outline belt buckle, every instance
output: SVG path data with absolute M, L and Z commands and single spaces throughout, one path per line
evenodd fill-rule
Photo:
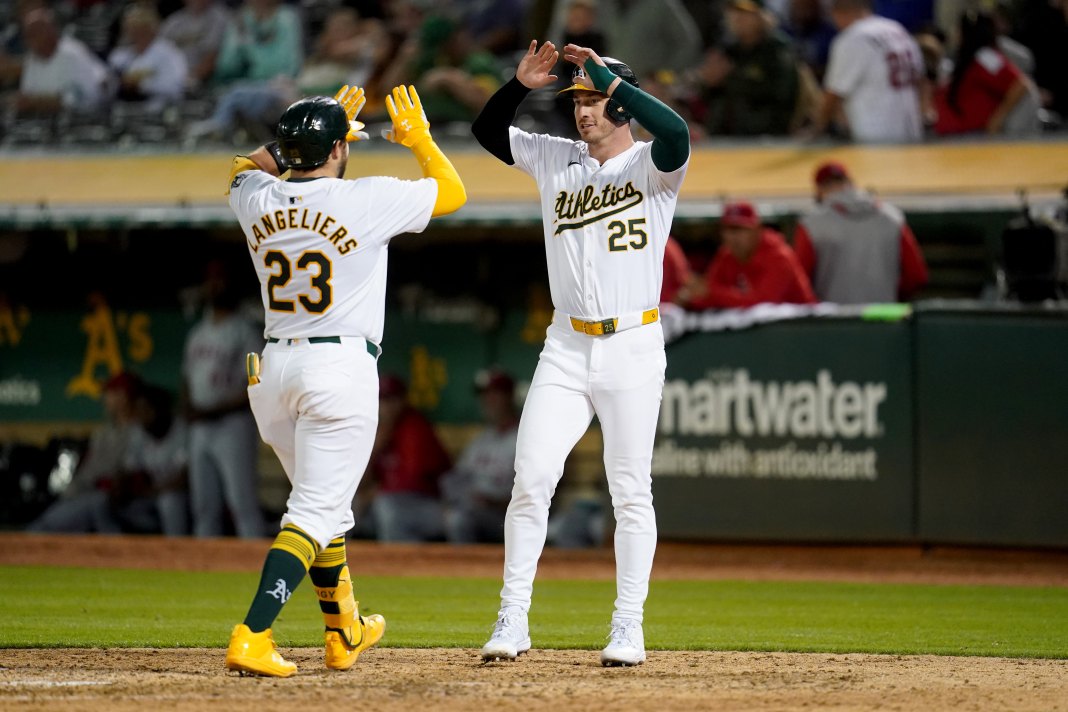
M 615 332 L 615 327 L 616 321 L 614 318 L 610 318 L 596 323 L 601 327 L 600 334 L 610 334 Z

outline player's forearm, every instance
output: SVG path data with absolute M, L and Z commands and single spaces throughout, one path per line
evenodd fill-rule
M 608 94 L 632 114 L 639 124 L 653 135 L 652 158 L 657 169 L 664 172 L 673 172 L 685 164 L 690 152 L 689 128 L 685 120 L 669 107 L 651 95 L 620 79 L 606 67 L 597 64 L 588 59 L 584 66 L 595 88 Z
M 1017 79 L 1005 95 L 1002 101 L 991 116 L 987 123 L 986 129 L 988 133 L 994 134 L 1002 132 L 1006 119 L 1015 107 L 1027 94 L 1027 84 L 1021 79 Z
M 508 165 L 514 165 L 515 160 L 511 153 L 509 131 L 519 105 L 531 90 L 514 77 L 492 95 L 472 125 L 472 133 L 476 139 L 485 149 Z
M 466 203 L 466 191 L 462 181 L 454 166 L 429 135 L 413 145 L 411 149 L 419 163 L 424 177 L 434 179 L 438 186 L 438 192 L 432 214 L 435 217 L 455 212 Z

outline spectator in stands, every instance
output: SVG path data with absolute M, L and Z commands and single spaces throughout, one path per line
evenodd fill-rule
M 333 96 L 343 84 L 357 85 L 369 90 L 367 83 L 389 46 L 382 23 L 377 20 L 360 20 L 355 11 L 349 8 L 337 8 L 329 14 L 314 44 L 313 51 L 295 78 L 279 77 L 270 82 L 240 84 L 224 94 L 209 118 L 192 124 L 187 131 L 187 138 L 195 140 L 206 136 L 229 137 L 241 126 L 268 141 L 273 135 L 277 115 L 293 102 L 305 96 L 314 95 Z
M 51 3 L 61 18 L 67 20 L 64 33 L 80 41 L 96 56 L 101 59 L 106 58 L 117 42 L 120 30 L 122 12 L 130 2 L 118 2 L 114 0 L 72 0 L 64 3 Z
M 903 213 L 895 207 L 882 202 L 855 186 L 845 167 L 839 162 L 828 162 L 819 166 L 814 175 L 817 209 L 801 218 L 794 234 L 794 250 L 820 301 L 845 304 L 884 303 L 910 300 L 927 281 L 928 275 L 923 255 Z
M 211 79 L 230 18 L 228 11 L 215 0 L 184 0 L 184 7 L 167 17 L 160 28 L 160 35 L 174 43 L 184 55 L 188 69 L 188 90 L 193 94 Z
M 620 59 L 628 64 L 641 81 L 642 77 L 657 78 L 670 84 L 670 75 L 680 76 L 700 59 L 701 37 L 695 22 L 680 0 L 600 0 L 598 13 L 607 41 L 607 54 Z M 660 73 L 668 75 L 668 79 L 661 79 Z
M 247 0 L 234 15 L 225 32 L 214 74 L 215 81 L 222 84 L 238 82 L 265 82 L 281 77 L 293 78 L 298 74 L 303 60 L 301 18 L 291 6 L 281 4 L 281 0 Z
M 799 72 L 797 60 L 788 40 L 773 27 L 771 17 L 764 11 L 763 0 L 731 0 L 727 16 L 731 39 L 723 50 L 716 48 L 709 49 L 698 71 L 702 92 L 705 129 L 712 135 L 741 136 L 770 135 L 785 135 L 790 132 L 799 97 Z
M 606 42 L 604 34 L 598 27 L 598 9 L 597 0 L 570 0 L 565 3 L 566 9 L 560 46 L 568 44 L 595 48 L 606 47 Z M 567 86 L 571 86 L 570 75 L 561 79 Z M 569 114 L 573 113 L 569 106 Z
M 690 309 L 750 307 L 761 303 L 782 303 L 809 304 L 817 302 L 810 283 L 796 256 L 778 232 L 762 225 L 759 215 L 752 203 L 742 201 L 726 204 L 720 223 L 722 244 L 709 266 L 704 283 L 697 289 L 680 291 L 679 299 Z
M 451 467 L 450 459 L 427 418 L 407 403 L 407 385 L 397 376 L 387 374 L 380 377 L 380 406 L 378 430 L 364 481 L 372 492 L 366 490 L 378 540 L 393 542 L 400 541 L 415 542 L 441 539 L 444 534 L 443 514 L 439 493 L 439 479 Z
M 485 51 L 497 56 L 506 56 L 522 48 L 525 34 L 521 35 L 524 30 L 527 0 L 479 0 L 481 1 L 459 3 L 462 13 L 460 19 L 461 24 L 469 30 L 474 45 L 477 49 Z
M 406 40 L 382 81 L 383 85 L 416 84 L 425 112 L 431 122 L 471 122 L 502 82 L 502 67 L 493 55 L 476 47 L 467 28 L 445 15 L 430 15 L 424 21 L 418 32 Z
M 342 85 L 349 84 L 366 88 L 376 66 L 384 59 L 389 47 L 384 25 L 376 19 L 362 19 L 353 8 L 341 7 L 330 12 L 296 81 L 296 85 L 290 98 L 294 101 L 304 96 L 317 94 L 332 96 Z
M 663 271 L 662 289 L 660 299 L 661 304 L 676 302 L 680 290 L 686 289 L 693 290 L 700 281 L 700 277 L 691 269 L 689 261 L 680 243 L 674 237 L 669 235 L 666 244 Z
M 1032 51 L 1013 37 L 1015 31 L 1012 4 L 1007 0 L 998 0 L 990 11 L 995 26 L 996 44 L 998 49 L 1022 72 L 1032 78 L 1035 70 L 1035 60 Z
M 143 102 L 146 111 L 158 111 L 181 100 L 184 95 L 188 80 L 188 69 L 185 56 L 170 40 L 159 35 L 160 19 L 155 10 L 147 5 L 134 4 L 129 6 L 123 15 L 121 44 L 110 53 L 108 61 L 118 81 L 118 99 L 131 102 Z
M 1068 73 L 1065 69 L 1068 65 L 1068 0 L 1022 0 L 1018 38 L 1033 52 L 1035 63 L 1034 80 L 1039 88 L 1043 107 L 1057 113 L 1062 121 L 1068 119 Z
M 134 406 L 142 386 L 140 379 L 130 373 L 124 372 L 112 377 L 104 385 L 101 397 L 104 420 L 91 434 L 87 449 L 70 482 L 55 502 L 27 527 L 27 531 L 41 533 L 85 533 L 99 531 L 102 522 L 107 527 L 108 498 L 106 490 L 110 487 L 114 476 L 121 469 L 131 436 L 135 419 Z
M 183 536 L 189 534 L 189 502 L 187 485 L 188 433 L 185 423 L 174 415 L 173 396 L 164 389 L 149 385 L 141 393 L 136 403 L 137 426 L 132 431 L 122 466 L 109 492 L 110 522 L 99 530 L 103 533 L 161 533 L 167 536 Z
M 254 140 L 272 140 L 278 114 L 294 100 L 294 81 L 301 69 L 303 60 L 301 18 L 291 6 L 281 5 L 279 0 L 245 0 L 243 6 L 234 14 L 227 28 L 215 67 L 214 81 L 227 87 L 221 95 L 211 117 L 189 125 L 185 138 L 193 141 L 208 137 L 230 139 L 239 128 L 247 130 Z
M 46 0 L 16 0 L 5 10 L 0 8 L 0 91 L 17 87 L 22 67 L 22 59 L 27 52 L 23 32 L 23 19 L 29 11 L 47 6 Z
M 822 81 L 828 60 L 832 42 L 837 30 L 825 13 L 820 0 L 790 0 L 782 26 L 783 31 L 789 36 L 800 60 L 813 72 L 814 79 Z
M 925 81 L 923 59 L 916 42 L 898 22 L 872 14 L 870 0 L 831 0 L 831 16 L 839 31 L 832 44 L 824 84 L 823 101 L 811 134 L 818 135 L 824 132 L 844 113 L 847 132 L 854 141 L 864 143 L 904 143 L 920 141 L 924 135 L 920 104 L 921 84 Z
M 997 48 L 994 19 L 988 14 L 969 10 L 961 17 L 959 46 L 950 80 L 936 92 L 934 101 L 937 117 L 934 128 L 941 135 L 985 132 L 994 135 L 1034 135 L 1040 132 L 1038 90 L 1030 79 Z
M 64 111 L 76 110 L 80 115 L 91 114 L 104 108 L 108 102 L 108 71 L 106 65 L 78 40 L 61 34 L 52 11 L 46 8 L 38 8 L 27 13 L 23 20 L 23 36 L 28 50 L 23 63 L 19 89 L 14 101 L 16 112 L 20 114 L 54 115 Z
M 203 317 L 190 331 L 186 339 L 182 367 L 183 386 L 182 397 L 186 418 L 189 422 L 189 476 L 194 518 L 194 534 L 199 537 L 223 536 L 228 509 L 238 537 L 255 538 L 265 535 L 265 525 L 259 503 L 257 462 L 259 438 L 248 403 L 245 358 L 248 352 L 261 352 L 263 348 L 262 326 L 256 325 L 239 311 L 240 294 L 222 261 L 214 260 L 208 263 L 203 287 L 206 307 Z
M 497 368 L 478 372 L 475 385 L 486 426 L 464 449 L 457 463 L 442 479 L 443 498 L 446 506 L 445 523 L 447 540 L 454 543 L 503 542 L 505 513 L 510 500 L 515 474 L 514 466 L 518 423 L 515 402 L 515 382 L 509 374 Z

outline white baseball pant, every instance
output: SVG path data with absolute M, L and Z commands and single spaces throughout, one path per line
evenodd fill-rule
M 370 457 L 378 421 L 378 378 L 376 358 L 368 353 L 363 338 L 341 337 L 342 343 L 310 343 L 305 339 L 267 344 L 262 355 L 260 384 L 248 386 L 250 402 L 262 439 L 274 449 L 292 485 L 292 489 L 281 524 L 297 526 L 325 548 L 332 539 L 344 535 L 354 524 L 352 501 Z
M 555 313 L 523 409 L 518 432 L 515 482 L 505 521 L 505 562 L 501 604 L 529 610 L 537 564 L 545 543 L 550 502 L 563 472 L 565 459 L 597 414 L 604 439 L 604 463 L 616 521 L 614 542 L 617 574 L 616 617 L 641 620 L 656 543 L 656 524 L 651 491 L 651 465 L 653 445 L 666 368 L 663 332 L 659 322 L 604 336 L 590 336 L 573 330 L 566 315 Z

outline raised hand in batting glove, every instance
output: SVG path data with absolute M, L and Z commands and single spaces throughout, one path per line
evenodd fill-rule
M 369 139 L 369 134 L 364 131 L 365 124 L 355 119 L 366 103 L 366 99 L 362 87 L 344 85 L 337 93 L 334 98 L 342 106 L 346 113 L 349 121 L 349 130 L 345 140 L 351 142 Z
M 383 136 L 391 142 L 400 144 L 410 148 L 430 136 L 429 127 L 429 122 L 424 112 L 418 95 L 414 86 L 406 86 L 401 85 L 392 89 L 392 95 L 386 97 L 386 107 L 393 124 L 392 128 L 383 132 Z

